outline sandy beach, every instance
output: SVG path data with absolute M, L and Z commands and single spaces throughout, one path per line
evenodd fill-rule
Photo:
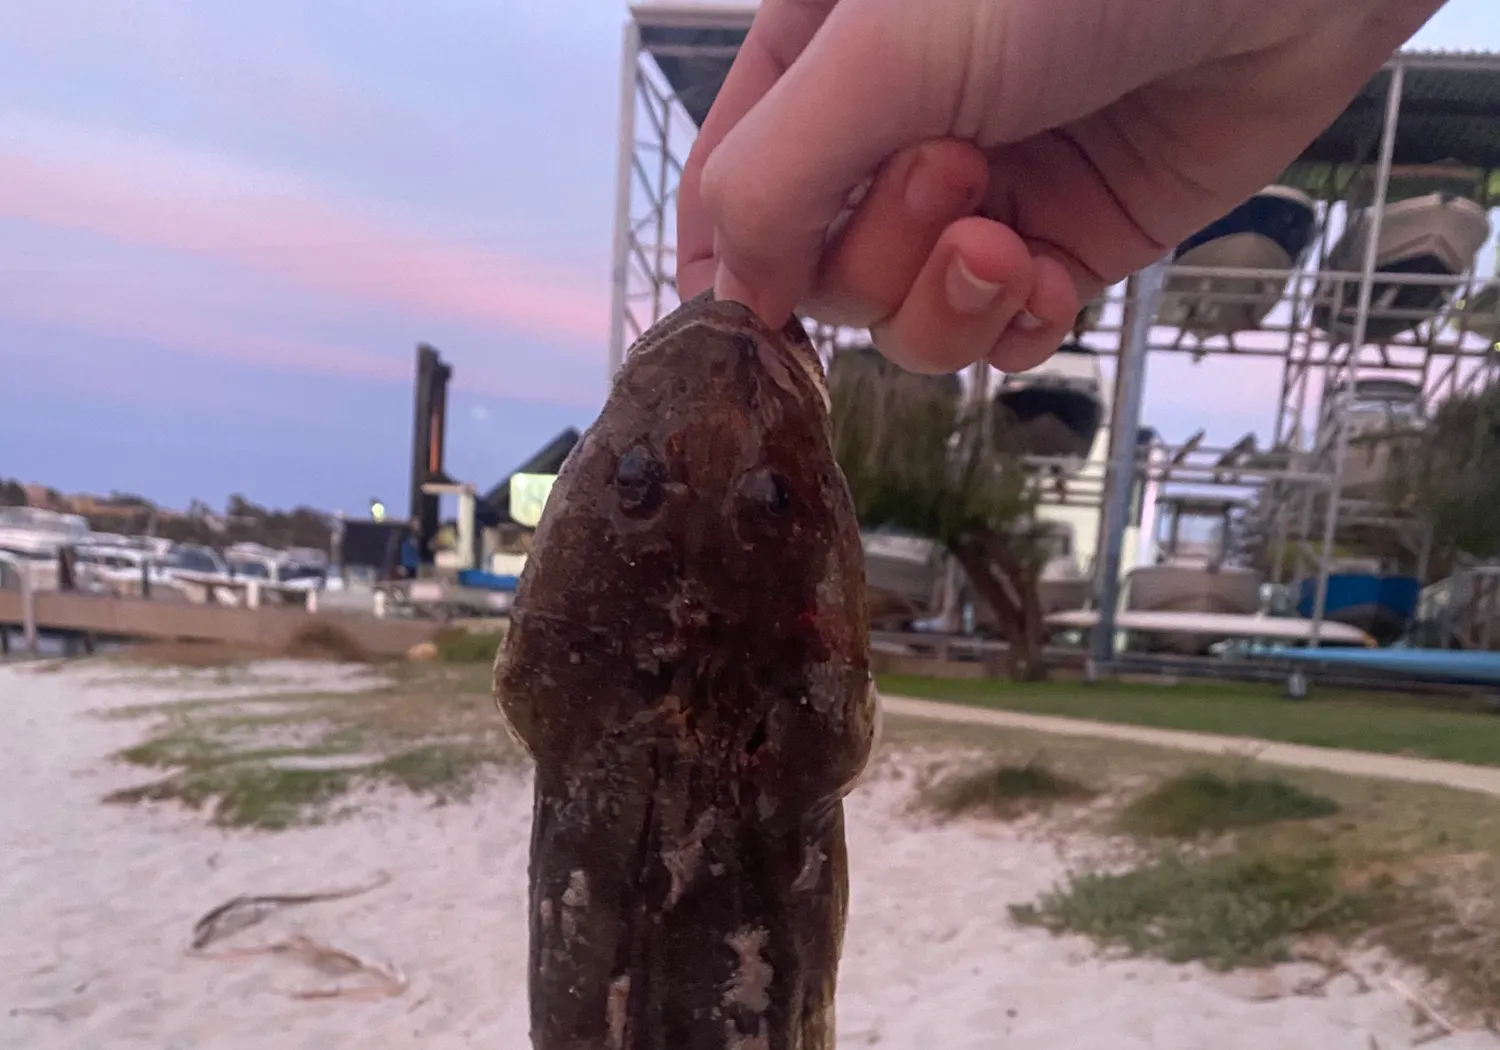
M 105 806 L 100 796 L 142 778 L 108 755 L 139 740 L 140 723 L 96 716 L 112 707 L 178 698 L 364 688 L 369 672 L 312 664 L 258 664 L 253 673 L 157 672 L 99 662 L 57 672 L 0 666 L 0 761 L 8 774 L 0 808 L 0 888 L 9 907 L 0 929 L 0 969 L 6 976 L 0 1047 L 33 1050 L 238 1050 L 242 1048 L 526 1048 L 524 873 L 531 793 L 523 776 L 502 777 L 469 803 L 438 806 L 397 794 L 364 800 L 359 816 L 324 826 L 273 833 L 219 830 L 178 806 Z M 1005 905 L 1029 900 L 1063 876 L 1069 860 L 1039 827 L 963 820 L 936 826 L 909 813 L 910 780 L 895 764 L 859 787 L 849 802 L 852 899 L 839 998 L 839 1048 L 1159 1050 L 1386 1050 L 1414 1045 L 1410 1005 L 1378 979 L 1362 992 L 1353 977 L 1337 977 L 1317 995 L 1293 994 L 1300 968 L 1217 975 L 1197 967 L 1102 957 L 1088 941 L 1016 926 Z M 224 942 L 242 948 L 299 935 L 387 967 L 405 986 L 386 998 L 298 998 L 338 981 L 284 954 L 202 959 L 187 952 L 195 920 L 238 894 L 300 893 L 360 886 L 386 876 L 389 882 L 355 897 L 288 908 Z M 1464 1033 L 1422 1044 L 1447 1050 L 1500 1046 L 1489 1033 Z

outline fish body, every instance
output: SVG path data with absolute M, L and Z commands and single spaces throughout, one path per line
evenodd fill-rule
M 535 1050 L 833 1050 L 833 1005 L 848 893 L 842 802 L 876 747 L 879 712 L 870 672 L 862 552 L 849 489 L 833 455 L 826 386 L 815 352 L 796 319 L 779 332 L 767 328 L 744 306 L 703 297 L 687 302 L 644 335 L 624 361 L 603 410 L 560 469 L 518 586 L 511 627 L 495 671 L 497 698 L 512 734 L 535 760 L 529 899 L 531 1037 Z

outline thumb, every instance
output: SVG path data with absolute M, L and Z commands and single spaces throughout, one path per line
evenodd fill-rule
M 857 189 L 892 154 L 943 131 L 940 124 L 928 130 L 921 118 L 919 48 L 902 39 L 900 7 L 881 0 L 842 0 L 784 74 L 724 137 L 706 160 L 701 179 L 702 201 L 714 227 L 715 295 L 749 305 L 768 325 L 781 326 L 810 292 L 831 227 Z M 895 8 L 877 14 L 870 7 Z

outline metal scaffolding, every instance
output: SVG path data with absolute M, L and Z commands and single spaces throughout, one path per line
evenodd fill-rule
M 1281 302 L 1255 331 L 1200 338 L 1164 323 L 1154 306 L 1130 339 L 1125 281 L 1104 294 L 1081 341 L 1104 357 L 1139 360 L 1142 376 L 1151 354 L 1266 360 L 1281 376 L 1268 448 L 1205 449 L 1200 441 L 1160 448 L 1149 465 L 1145 448 L 1110 457 L 1114 467 L 1130 462 L 1136 479 L 1154 479 L 1160 486 L 1225 488 L 1261 510 L 1241 524 L 1274 550 L 1271 582 L 1295 587 L 1315 579 L 1314 637 L 1322 625 L 1329 570 L 1338 541 L 1350 528 L 1385 529 L 1400 537 L 1419 569 L 1425 569 L 1427 538 L 1411 517 L 1344 490 L 1349 441 L 1338 411 L 1354 380 L 1373 374 L 1410 377 L 1428 405 L 1495 376 L 1500 364 L 1500 284 L 1486 292 L 1472 271 L 1458 278 L 1377 271 L 1375 257 L 1393 165 L 1435 163 L 1451 159 L 1483 170 L 1492 195 L 1500 184 L 1500 55 L 1409 52 L 1395 56 L 1283 177 L 1317 200 L 1319 239 L 1295 270 L 1232 270 L 1170 265 L 1165 268 L 1166 290 L 1211 278 L 1267 280 L 1283 290 Z M 636 6 L 624 30 L 609 370 L 613 374 L 636 337 L 679 303 L 675 281 L 676 191 L 684 160 L 754 17 L 754 5 Z M 1447 308 L 1410 330 L 1379 342 L 1366 338 L 1376 285 L 1448 287 Z M 1108 481 L 1096 464 L 1075 470 L 1050 501 L 1104 507 Z M 1334 268 L 1330 244 L 1339 228 L 1364 214 L 1371 227 L 1359 270 Z M 1317 318 L 1344 310 L 1346 291 L 1358 292 L 1352 325 L 1341 336 L 1320 329 Z M 819 326 L 809 329 L 822 350 L 868 341 L 868 334 Z M 1220 303 L 1245 302 L 1245 293 L 1192 292 Z M 1139 412 L 1116 398 L 1110 423 Z M 1100 555 L 1120 542 L 1101 530 Z M 1488 315 L 1475 314 L 1474 303 L 1487 303 Z

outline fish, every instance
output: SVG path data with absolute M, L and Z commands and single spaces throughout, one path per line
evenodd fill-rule
M 707 294 L 686 301 L 641 336 L 618 371 L 601 413 L 576 444 L 556 477 L 514 596 L 511 625 L 495 662 L 495 695 L 509 733 L 531 757 L 534 787 L 528 899 L 530 1038 L 536 1050 L 834 1050 L 836 988 L 849 896 L 844 802 L 878 748 L 881 715 L 870 662 L 862 548 L 850 490 L 834 456 L 828 387 L 817 353 L 797 319 L 772 330 L 745 306 Z

